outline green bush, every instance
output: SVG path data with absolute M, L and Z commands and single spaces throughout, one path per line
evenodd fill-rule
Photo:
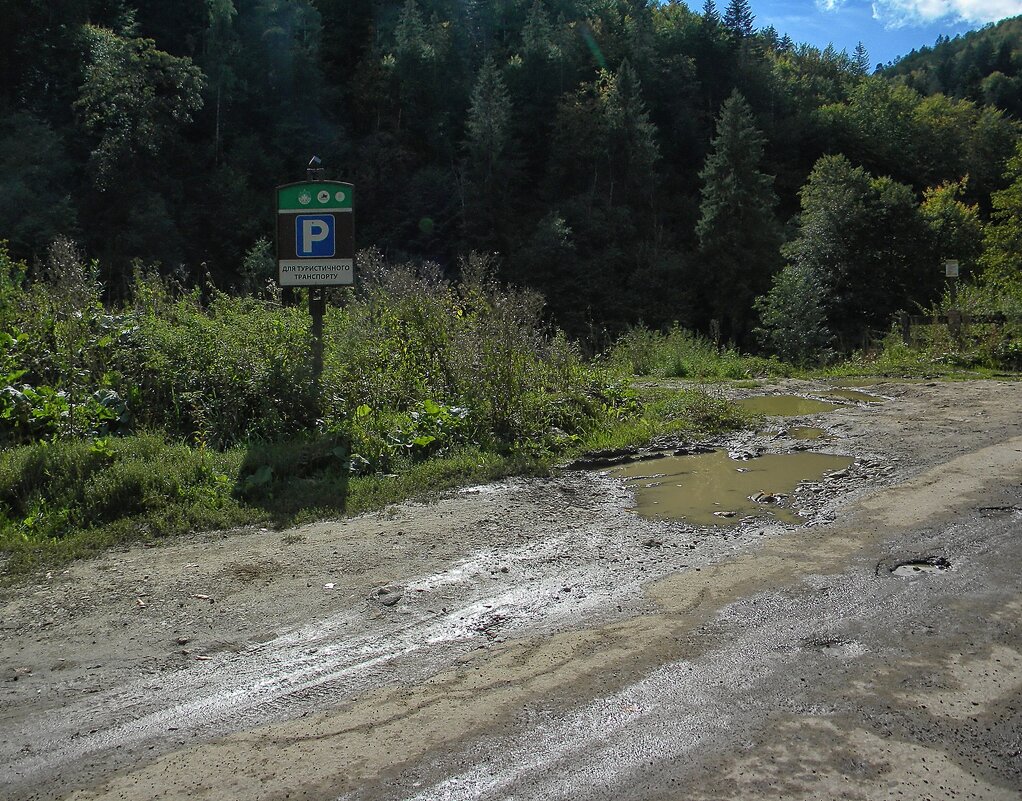
M 542 302 L 538 295 L 497 284 L 489 260 L 472 254 L 461 266 L 461 282 L 451 284 L 431 265 L 387 265 L 377 253 L 360 255 L 361 289 L 343 308 L 332 309 L 326 322 L 325 415 L 328 424 L 350 435 L 354 466 L 359 470 L 390 470 L 401 457 L 422 458 L 468 444 L 508 454 L 517 450 L 557 451 L 617 414 L 628 405 L 608 371 L 584 363 L 577 349 L 561 335 L 547 331 L 542 321 Z
M 155 433 L 135 437 L 46 442 L 0 451 L 0 526 L 5 540 L 59 538 L 69 534 L 142 515 L 158 515 L 175 506 L 202 510 L 196 522 L 207 516 L 209 523 L 222 523 L 220 512 L 235 506 L 232 495 L 240 462 L 239 454 L 225 454 L 168 443 Z
M 175 297 L 158 279 L 137 277 L 132 304 L 125 316 L 130 321 L 120 345 L 117 362 L 119 375 L 138 424 L 161 428 L 172 435 L 223 449 L 256 438 L 270 439 L 305 432 L 316 424 L 317 412 L 310 379 L 308 317 L 304 310 L 270 301 L 215 293 L 207 304 L 198 290 Z

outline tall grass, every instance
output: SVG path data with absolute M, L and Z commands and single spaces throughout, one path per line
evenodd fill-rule
M 687 378 L 699 380 L 738 380 L 758 377 L 791 375 L 792 368 L 775 359 L 744 355 L 731 347 L 719 348 L 706 338 L 676 326 L 665 333 L 638 327 L 631 329 L 620 337 L 608 353 L 608 364 L 629 374 L 665 378 Z

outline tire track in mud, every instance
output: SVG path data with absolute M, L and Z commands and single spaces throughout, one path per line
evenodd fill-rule
M 689 788 L 681 798 L 749 798 L 749 790 L 715 796 L 705 775 L 693 783 L 691 776 L 715 761 L 740 759 L 764 736 L 779 753 L 785 750 L 763 730 L 766 721 L 801 721 L 802 730 L 820 730 L 820 738 L 791 737 L 797 759 L 816 748 L 821 769 L 828 753 L 854 753 L 872 733 L 898 738 L 889 751 L 918 752 L 940 767 L 949 787 L 980 793 L 966 798 L 1013 799 L 1022 784 L 1009 765 L 976 767 L 986 745 L 979 740 L 946 750 L 928 740 L 946 724 L 904 693 L 906 677 L 927 668 L 935 675 L 962 676 L 961 658 L 938 647 L 921 648 L 901 633 L 942 614 L 949 598 L 966 598 L 990 616 L 1022 592 L 1022 581 L 1005 570 L 1004 582 L 988 583 L 991 563 L 1022 555 L 1014 530 L 1022 519 L 1019 513 L 977 536 L 975 523 L 953 526 L 930 538 L 957 552 L 956 566 L 945 575 L 903 579 L 892 571 L 877 574 L 865 553 L 842 575 L 806 576 L 798 587 L 761 592 L 722 607 L 711 624 L 723 644 L 696 658 L 662 664 L 636 682 L 561 717 L 516 727 L 512 733 L 485 738 L 423 760 L 399 776 L 388 776 L 385 795 L 377 783 L 336 797 L 336 801 L 508 801 L 516 799 L 619 801 L 624 799 L 673 796 L 646 792 L 659 784 Z M 944 694 L 949 705 L 970 709 L 968 715 L 997 715 L 1001 692 L 1012 692 L 1012 686 L 959 687 L 947 679 Z M 882 750 L 863 763 L 862 781 L 875 792 L 906 781 Z M 915 724 L 894 733 L 871 719 L 885 703 Z M 884 676 L 880 682 L 841 687 L 842 678 Z M 816 780 L 807 775 L 785 779 L 797 789 Z M 946 633 L 968 638 L 968 627 L 959 622 Z M 999 646 L 997 664 L 1008 654 L 1022 661 L 1018 651 Z M 924 792 L 931 777 L 919 774 L 911 783 Z M 836 776 L 840 787 L 849 788 L 848 776 Z M 860 734 L 846 733 L 851 719 Z
M 417 681 L 495 637 L 556 630 L 627 598 L 642 598 L 641 583 L 649 579 L 641 569 L 622 577 L 620 561 L 599 558 L 624 535 L 639 536 L 649 525 L 615 507 L 601 510 L 599 527 L 573 524 L 564 532 L 512 550 L 486 549 L 438 573 L 417 577 L 405 584 L 402 605 L 385 611 L 370 597 L 361 610 L 349 610 L 301 627 L 237 653 L 223 653 L 187 669 L 101 691 L 81 702 L 36 717 L 21 727 L 7 727 L 0 742 L 0 782 L 22 783 L 87 758 L 142 744 L 179 742 L 184 738 L 207 738 L 323 708 L 391 681 L 399 671 L 403 681 Z M 441 588 L 458 594 L 460 605 L 436 614 L 420 611 Z M 516 585 L 488 595 L 481 584 L 503 568 Z M 595 474 L 589 479 L 598 483 L 611 480 Z M 31 743 L 31 753 L 25 753 L 23 743 Z

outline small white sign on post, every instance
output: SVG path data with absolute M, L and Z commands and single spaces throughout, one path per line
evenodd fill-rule
M 956 260 L 947 260 L 944 265 L 945 267 L 945 276 L 948 278 L 959 278 L 959 262 Z

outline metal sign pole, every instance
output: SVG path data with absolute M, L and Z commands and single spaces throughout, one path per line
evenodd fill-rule
M 317 407 L 320 403 L 321 380 L 323 368 L 323 324 L 325 313 L 325 290 L 321 287 L 309 287 L 309 311 L 312 323 L 311 333 L 312 365 L 312 375 L 314 396 Z M 314 154 L 307 165 L 307 181 L 311 183 L 322 180 L 324 171 L 321 166 L 322 160 Z M 322 416 L 322 409 L 317 409 L 318 416 Z
M 311 336 L 312 340 L 312 365 L 313 387 L 318 400 L 319 396 L 323 364 L 324 347 L 323 340 L 323 326 L 325 311 L 325 290 L 321 287 L 309 287 L 309 310 L 312 322 Z
M 958 307 L 959 261 L 949 259 L 944 262 L 946 280 L 950 282 L 950 308 L 947 315 L 949 331 L 956 341 L 960 341 L 962 330 L 962 315 Z

